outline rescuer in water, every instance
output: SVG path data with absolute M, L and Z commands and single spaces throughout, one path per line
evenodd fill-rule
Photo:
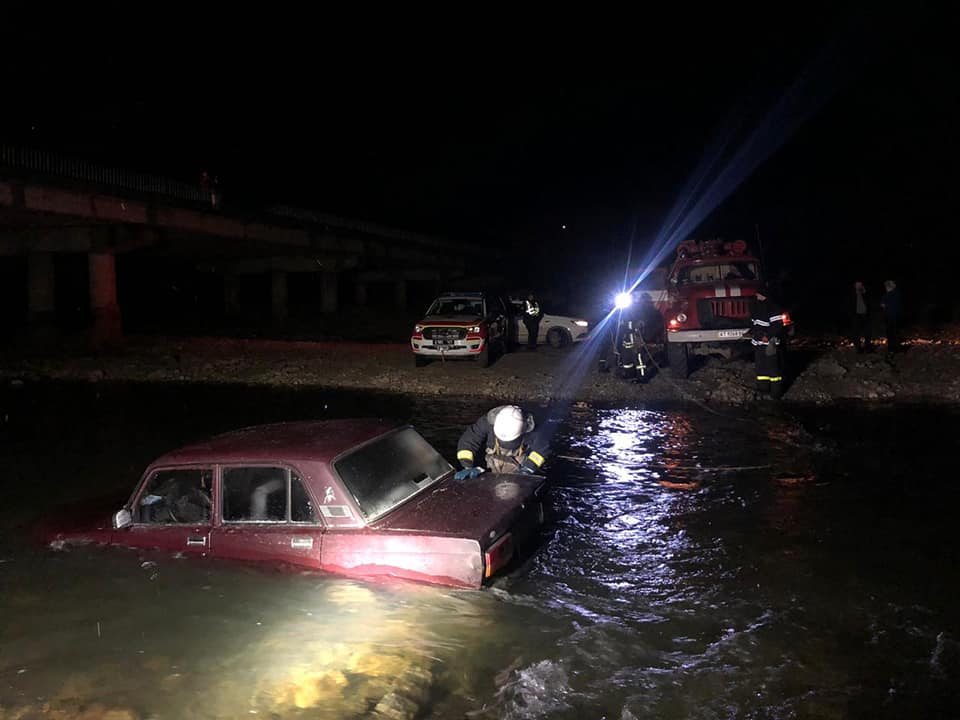
M 543 464 L 547 455 L 547 447 L 535 431 L 535 422 L 533 416 L 514 405 L 503 405 L 490 410 L 464 431 L 457 445 L 457 459 L 463 468 L 455 474 L 455 479 L 462 480 L 476 477 L 484 471 L 483 467 L 494 473 L 535 473 Z
M 790 323 L 789 314 L 767 295 L 767 289 L 762 286 L 756 290 L 756 299 L 753 305 L 751 319 L 752 327 L 750 332 L 751 342 L 755 350 L 755 363 L 757 387 L 760 392 L 769 392 L 775 399 L 783 395 L 783 373 L 784 345 L 786 338 L 786 328 Z

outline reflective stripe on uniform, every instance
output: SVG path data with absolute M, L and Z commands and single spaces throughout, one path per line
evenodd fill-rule
M 770 322 L 772 323 L 776 322 L 781 321 L 784 319 L 784 315 L 780 314 L 780 315 L 771 316 L 770 318 Z
M 782 376 L 772 376 L 769 378 L 770 382 L 778 382 L 782 381 Z
M 763 320 L 756 319 L 752 319 L 752 324 L 762 326 L 766 327 L 770 327 L 771 323 Z
M 529 454 L 528 459 L 532 462 L 538 467 L 542 466 L 544 459 L 540 454 L 535 451 L 533 451 Z
M 474 454 L 472 450 L 466 449 L 460 449 L 457 454 L 457 460 L 463 460 L 474 461 Z
M 764 376 L 758 375 L 756 379 L 758 380 L 756 381 L 770 381 L 772 377 L 768 376 Z

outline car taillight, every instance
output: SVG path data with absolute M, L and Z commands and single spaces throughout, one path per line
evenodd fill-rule
M 513 555 L 514 549 L 511 533 L 507 533 L 488 548 L 484 555 L 485 563 L 485 577 L 489 578 L 496 572 L 507 564 Z
M 787 311 L 782 312 L 782 324 L 785 326 L 791 325 L 792 321 Z

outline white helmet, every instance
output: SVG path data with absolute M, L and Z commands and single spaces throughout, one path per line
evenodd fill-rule
M 497 414 L 494 424 L 494 434 L 502 442 L 511 442 L 517 439 L 525 430 L 525 420 L 523 412 L 519 407 L 511 405 L 501 407 Z

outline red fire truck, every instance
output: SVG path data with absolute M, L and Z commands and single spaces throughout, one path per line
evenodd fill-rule
M 671 267 L 655 272 L 633 292 L 634 305 L 653 305 L 662 317 L 667 359 L 673 375 L 681 377 L 689 375 L 691 356 L 716 354 L 729 358 L 749 340 L 751 305 L 761 281 L 760 261 L 742 240 L 732 242 L 687 240 L 678 247 L 676 257 Z M 647 335 L 653 336 L 652 329 L 648 329 Z

